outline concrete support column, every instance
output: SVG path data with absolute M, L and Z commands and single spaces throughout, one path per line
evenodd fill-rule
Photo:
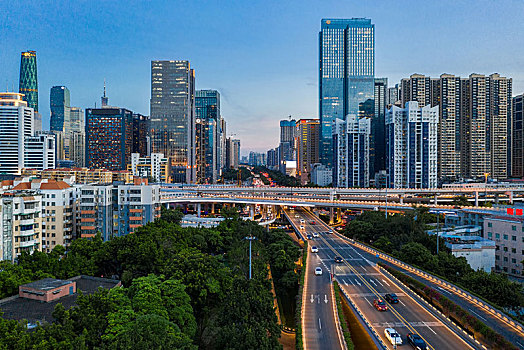
M 334 208 L 332 207 L 330 207 L 330 217 L 329 224 L 333 224 L 334 222 Z
M 341 208 L 337 208 L 337 222 L 340 222 L 341 220 Z
M 436 193 L 434 196 L 434 205 L 437 205 L 438 203 L 438 196 Z
M 211 214 L 215 214 L 215 203 L 212 203 L 211 206 Z
M 474 192 L 475 196 L 474 199 L 475 197 L 475 206 L 478 207 L 479 194 L 478 191 L 476 191 Z
M 494 195 L 494 200 L 495 204 L 499 204 L 499 195 L 500 194 L 496 193 Z
M 250 205 L 250 219 L 253 220 L 254 218 L 254 205 Z
M 336 191 L 330 191 L 329 197 L 330 201 L 333 201 L 336 193 L 334 192 Z
M 402 204 L 404 203 L 404 195 L 400 194 L 398 195 L 399 199 L 399 203 Z
M 196 208 L 197 213 L 197 217 L 199 217 L 200 219 L 201 215 L 201 203 L 197 203 Z
M 509 191 L 511 192 L 508 192 L 508 200 L 509 204 L 511 204 L 512 206 L 513 202 L 513 191 Z

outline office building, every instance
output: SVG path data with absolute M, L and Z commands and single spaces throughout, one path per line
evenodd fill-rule
M 373 155 L 374 162 L 373 167 L 370 171 L 372 176 L 378 171 L 386 169 L 385 138 L 385 115 L 387 95 L 388 85 L 388 78 L 375 78 L 374 83 L 374 101 L 375 105 L 374 117 L 372 125 L 372 141 L 371 139 L 372 150 L 370 151 Z
M 437 136 L 439 117 L 438 106 L 432 107 L 428 106 L 420 107 L 417 101 L 406 102 L 405 109 L 393 105 L 386 113 L 386 125 L 387 141 L 386 145 L 387 155 L 387 169 L 389 169 L 389 186 L 395 188 L 437 188 Z
M 240 162 L 240 140 L 236 139 L 232 139 L 231 137 L 227 138 L 226 149 L 226 164 L 228 169 L 232 168 L 234 169 L 238 169 Z M 247 159 L 245 163 L 247 164 Z
M 399 84 L 395 84 L 395 86 L 393 87 L 388 87 L 386 90 L 386 107 L 388 107 L 395 104 L 399 101 L 400 95 L 400 91 Z
M 220 126 L 219 132 L 220 146 L 218 153 L 220 171 L 219 173 L 221 176 L 222 169 L 226 168 L 228 167 L 227 162 L 227 128 L 227 124 L 224 118 L 222 118 L 221 117 L 219 126 Z
M 149 156 L 141 157 L 139 153 L 132 153 L 131 158 L 131 162 L 128 166 L 127 170 L 131 172 L 133 176 L 151 179 L 152 182 L 170 183 L 171 181 L 169 168 L 170 164 L 169 159 L 160 153 L 153 153 Z
M 1 156 L 0 165 L 0 174 L 8 174 L 15 175 L 20 174 L 21 170 L 25 167 L 24 161 L 25 147 L 25 138 L 33 136 L 34 132 L 34 128 L 33 123 L 34 113 L 33 109 L 27 106 L 27 102 L 23 100 L 23 94 L 6 92 L 0 94 L 0 152 Z
M 512 134 L 512 177 L 520 178 L 524 178 L 524 94 L 522 94 L 512 98 L 513 125 Z
M 150 150 L 150 120 L 149 116 L 145 116 L 140 114 L 133 113 L 133 140 L 132 153 L 138 153 L 142 156 L 146 156 L 150 153 L 149 148 Z
M 280 171 L 285 173 L 285 165 L 287 161 L 296 161 L 296 120 L 290 119 L 288 120 L 280 120 L 280 141 L 278 149 L 279 155 Z
M 249 154 L 249 159 L 248 161 L 250 166 L 266 166 L 267 162 L 265 153 L 260 153 L 251 151 Z
M 86 154 L 85 161 L 88 168 L 98 169 L 119 170 L 125 170 L 130 161 L 132 151 L 133 135 L 133 123 L 132 112 L 124 108 L 110 107 L 92 108 L 86 109 Z
M 4 193 L 0 198 L 0 214 L 2 218 L 0 221 L 0 230 L 1 234 L 0 245 L 0 254 L 1 260 L 6 260 L 13 261 L 23 252 L 31 253 L 42 250 L 42 225 L 41 208 L 42 196 L 33 191 L 17 191 L 9 193 Z
M 312 165 L 311 172 L 311 182 L 319 186 L 327 186 L 331 184 L 332 184 L 333 178 L 332 169 L 320 163 L 317 163 Z
M 85 116 L 84 112 L 81 108 L 75 107 L 70 107 L 70 116 L 69 131 L 65 131 L 68 133 L 68 159 L 73 162 L 76 167 L 85 167 L 85 124 L 84 120 Z
M 360 118 L 355 115 L 348 115 L 346 120 L 336 119 L 332 129 L 333 135 L 334 156 L 333 179 L 333 187 L 369 187 L 370 169 L 370 158 L 371 118 Z
M 320 138 L 320 162 L 327 166 L 334 166 L 334 151 L 332 141 L 333 129 L 336 119 L 345 120 L 349 114 L 358 118 L 373 118 L 374 112 L 374 27 L 370 19 L 358 18 L 351 19 L 322 19 L 319 37 L 319 94 Z M 355 125 L 354 121 L 348 124 Z
M 27 136 L 25 139 L 24 167 L 27 168 L 39 170 L 52 169 L 56 167 L 56 136 L 49 132 L 41 132 L 33 136 Z
M 195 73 L 188 61 L 151 61 L 151 99 L 150 104 L 152 153 L 162 153 L 171 160 L 172 177 L 174 182 L 194 183 L 196 179 L 196 160 L 195 147 L 196 143 L 195 126 Z
M 201 150 L 204 154 L 205 165 L 204 166 L 204 175 L 206 182 L 212 183 L 216 183 L 217 178 L 221 168 L 220 160 L 221 144 L 221 137 L 220 139 L 221 127 L 220 94 L 215 90 L 197 90 L 195 98 L 195 114 L 197 121 L 200 119 L 204 128 L 204 136 L 201 141 Z
M 278 153 L 277 149 L 271 149 L 267 151 L 267 167 L 272 170 L 278 170 L 279 165 L 278 158 Z
M 302 184 L 306 184 L 311 180 L 310 178 L 312 165 L 319 162 L 319 147 L 320 127 L 320 123 L 318 119 L 301 119 L 296 122 L 296 135 L 297 143 L 296 141 L 297 166 L 296 164 L 297 172 L 297 177 L 299 177 Z
M 64 86 L 53 86 L 50 91 L 50 107 L 51 111 L 50 122 L 50 130 L 63 132 L 70 129 L 68 124 L 70 123 L 70 92 L 68 88 Z
M 39 111 L 38 104 L 38 91 L 37 70 L 36 51 L 27 51 L 21 53 L 20 75 L 19 84 L 19 93 L 23 95 L 23 100 L 27 102 L 27 106 L 33 109 L 34 113 Z

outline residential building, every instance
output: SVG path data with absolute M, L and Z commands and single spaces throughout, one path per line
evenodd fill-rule
M 133 113 L 133 140 L 132 153 L 138 153 L 144 157 L 150 154 L 150 135 L 149 137 L 150 129 L 150 120 L 149 116 L 145 116 L 140 114 Z
M 227 168 L 229 168 L 238 169 L 240 162 L 240 140 L 237 139 L 227 138 L 226 149 L 226 162 Z M 246 163 L 247 165 L 247 160 Z
M 406 102 L 404 109 L 393 105 L 386 113 L 386 126 L 387 140 L 386 144 L 387 156 L 387 169 L 389 169 L 389 186 L 395 188 L 436 188 L 438 183 L 437 178 L 437 137 L 439 110 L 438 106 L 432 107 L 428 106 L 420 107 L 417 101 Z
M 400 91 L 399 84 L 395 84 L 395 86 L 393 87 L 388 87 L 386 91 L 386 104 L 385 102 L 386 107 L 388 107 L 395 104 L 399 101 L 400 97 Z
M 56 167 L 56 136 L 49 132 L 41 132 L 33 136 L 27 136 L 25 139 L 24 166 L 28 168 L 39 170 L 52 169 Z
M 70 113 L 70 92 L 68 88 L 64 86 L 53 86 L 50 91 L 50 107 L 51 111 L 50 122 L 50 131 L 56 131 L 63 132 L 70 129 L 69 123 L 71 122 Z
M 1 156 L 0 167 L 0 173 L 18 175 L 25 166 L 24 162 L 25 146 L 25 138 L 33 136 L 34 132 L 34 112 L 32 108 L 28 107 L 27 102 L 23 100 L 23 94 L 6 92 L 0 94 L 0 152 Z
M 38 91 L 37 68 L 36 51 L 26 51 L 21 53 L 20 75 L 19 84 L 19 93 L 23 95 L 23 100 L 27 102 L 27 107 L 32 108 L 34 112 L 39 112 L 38 103 Z
M 267 151 L 267 167 L 272 170 L 278 170 L 279 166 L 278 157 L 278 153 L 277 149 L 271 149 Z
M 217 130 L 216 119 L 197 118 L 195 123 L 196 127 L 196 143 L 195 147 L 196 159 L 196 168 L 197 170 L 196 175 L 198 183 L 216 183 L 218 171 L 217 167 L 217 150 L 216 145 Z
M 297 175 L 300 179 L 302 184 L 306 184 L 310 181 L 310 177 L 312 165 L 319 162 L 319 150 L 320 124 L 318 119 L 301 119 L 296 122 L 296 132 L 297 140 L 296 144 L 297 164 Z
M 512 177 L 520 178 L 524 178 L 524 94 L 522 94 L 512 98 L 513 123 L 512 136 Z
M 124 108 L 110 107 L 92 108 L 86 109 L 86 155 L 85 160 L 87 167 L 96 169 L 125 170 L 130 161 L 132 151 L 133 135 L 133 127 L 132 112 Z
M 333 183 L 333 176 L 332 169 L 327 167 L 324 165 L 320 163 L 316 163 L 312 165 L 311 170 L 311 182 L 317 185 L 322 186 L 327 186 Z
M 220 166 L 220 170 L 219 174 L 221 175 L 222 168 L 223 169 L 228 167 L 227 160 L 227 140 L 228 140 L 226 132 L 227 130 L 227 124 L 224 118 L 220 118 L 219 129 L 219 135 L 220 145 L 218 157 L 220 161 L 219 168 Z
M 141 158 L 140 153 L 132 153 L 131 158 L 131 162 L 128 166 L 127 170 L 131 172 L 133 176 L 148 178 L 155 182 L 170 183 L 171 181 L 169 168 L 170 164 L 169 159 L 165 157 L 162 153 L 153 153 L 149 156 Z
M 369 187 L 370 169 L 370 161 L 369 156 L 370 152 L 371 118 L 360 118 L 355 115 L 348 115 L 346 120 L 336 119 L 333 125 L 334 164 L 333 173 L 333 187 Z
M 374 104 L 375 108 L 374 113 L 374 117 L 372 125 L 372 138 L 371 142 L 372 148 L 370 152 L 373 156 L 374 162 L 373 167 L 370 171 L 370 173 L 373 177 L 376 172 L 386 169 L 386 157 L 385 116 L 388 85 L 388 78 L 374 78 Z
M 11 192 L 2 194 L 0 198 L 0 214 L 2 218 L 0 222 L 0 232 L 2 233 L 0 243 L 0 256 L 2 260 L 7 260 L 14 261 L 23 252 L 31 253 L 42 250 L 42 222 L 41 207 L 42 197 L 35 192 L 27 191 L 13 191 Z
M 22 176 L 38 177 L 44 179 L 50 179 L 58 181 L 65 181 L 69 183 L 84 184 L 110 184 L 114 182 L 131 183 L 133 182 L 133 175 L 131 171 L 113 171 L 105 169 L 72 168 L 71 168 L 59 168 L 55 169 L 43 169 L 45 170 L 25 169 L 22 170 Z
M 350 116 L 373 119 L 374 111 L 374 26 L 369 19 L 359 18 L 351 19 L 322 19 L 319 37 L 319 97 L 320 139 L 319 150 L 321 163 L 327 166 L 334 166 L 335 151 L 332 142 L 332 129 L 335 125 L 337 119 L 344 120 Z M 348 122 L 352 125 L 359 124 L 355 122 Z M 369 150 L 366 155 L 369 159 Z M 369 181 L 369 172 L 367 174 Z
M 254 166 L 266 166 L 267 162 L 265 153 L 260 153 L 251 151 L 249 154 L 249 165 Z
M 66 132 L 67 133 L 68 151 L 68 159 L 72 161 L 76 167 L 83 167 L 86 165 L 85 160 L 85 124 L 84 120 L 85 116 L 84 112 L 81 108 L 75 107 L 71 107 L 69 115 L 70 117 L 70 122 L 67 124 L 69 128 Z
M 285 166 L 284 166 L 287 161 L 296 161 L 296 131 L 296 120 L 292 119 L 287 120 L 280 120 L 280 141 L 278 149 L 279 155 L 280 171 L 285 173 Z
M 194 183 L 196 179 L 196 160 L 195 147 L 196 143 L 195 126 L 195 71 L 191 69 L 189 61 L 175 60 L 170 61 L 151 61 L 151 98 L 150 107 L 152 148 L 151 153 L 162 153 L 171 160 L 172 177 L 174 182 Z

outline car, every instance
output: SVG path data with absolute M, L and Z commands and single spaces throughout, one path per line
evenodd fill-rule
M 299 218 L 300 217 L 297 213 L 295 216 L 295 218 Z
M 306 235 L 307 240 L 311 240 L 312 238 L 312 236 L 308 234 L 307 237 Z
M 314 253 L 318 253 L 318 247 L 314 246 L 311 247 L 311 252 Z
M 305 221 L 304 219 L 300 219 L 300 223 L 302 224 L 306 222 Z
M 322 275 L 322 268 L 320 267 L 316 267 L 315 270 L 315 275 Z
M 373 304 L 375 308 L 379 311 L 387 311 L 388 309 L 388 307 L 385 301 L 381 299 L 374 299 Z
M 316 221 L 311 221 L 310 224 L 312 225 L 316 225 Z
M 313 236 L 314 238 L 318 238 L 319 237 L 319 233 L 317 232 L 313 232 Z
M 300 228 L 300 230 L 305 230 L 305 227 L 301 225 Z
M 427 346 L 424 340 L 417 334 L 413 333 L 409 333 L 407 336 L 407 341 L 414 349 L 419 350 L 427 350 Z
M 343 261 L 342 257 L 338 256 L 337 255 L 334 259 L 335 263 L 342 263 Z
M 396 332 L 396 330 L 392 328 L 387 328 L 384 330 L 385 336 L 388 339 L 392 345 L 403 345 L 402 338 L 398 332 Z
M 396 294 L 394 293 L 388 293 L 387 295 L 386 293 L 384 297 L 386 301 L 392 304 L 400 303 L 399 302 L 399 300 Z

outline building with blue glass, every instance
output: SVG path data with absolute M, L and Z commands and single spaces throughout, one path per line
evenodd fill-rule
M 354 18 L 352 19 L 322 19 L 319 37 L 319 100 L 320 136 L 319 146 L 320 162 L 327 166 L 333 166 L 334 154 L 332 139 L 332 127 L 336 119 L 345 120 L 347 115 L 353 115 L 359 118 L 374 118 L 374 27 L 370 19 Z M 373 163 L 373 154 L 370 154 L 370 162 Z M 369 147 L 373 150 L 373 144 Z
M 222 149 L 221 145 L 220 128 L 221 121 L 220 108 L 220 95 L 218 91 L 214 90 L 197 90 L 195 96 L 196 135 L 197 147 L 196 155 L 197 161 L 197 181 L 200 183 L 216 183 L 218 176 L 222 167 L 220 163 Z
M 63 132 L 67 130 L 65 123 L 70 122 L 69 112 L 70 114 L 70 92 L 68 88 L 64 86 L 53 86 L 50 91 L 50 108 L 51 112 L 50 121 L 50 130 L 53 131 Z
M 36 51 L 27 51 L 21 53 L 20 77 L 19 82 L 19 93 L 24 94 L 24 99 L 27 103 L 29 108 L 33 108 L 34 112 L 38 112 L 38 91 L 37 70 Z

